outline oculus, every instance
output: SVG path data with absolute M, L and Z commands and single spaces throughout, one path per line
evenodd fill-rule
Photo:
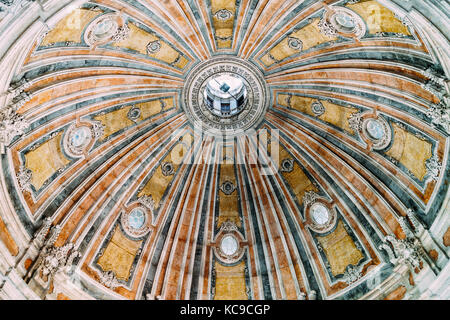
M 330 218 L 329 212 L 325 205 L 324 205 L 320 203 L 315 203 L 315 204 L 311 206 L 311 216 L 314 222 L 318 225 L 325 225 L 329 220 L 329 216 Z
M 227 56 L 218 56 L 197 65 L 189 74 L 184 85 L 182 95 L 184 111 L 192 124 L 196 127 L 200 127 L 206 135 L 218 135 L 235 136 L 241 134 L 246 130 L 254 128 L 261 123 L 271 101 L 266 82 L 261 72 L 251 63 L 238 58 Z M 227 107 L 227 100 L 231 104 Z
M 228 256 L 233 256 L 237 252 L 239 248 L 239 244 L 237 240 L 234 236 L 230 235 L 227 235 L 222 238 L 220 245 L 221 252 Z
M 242 234 L 238 230 L 238 228 L 233 222 L 227 221 L 222 224 L 222 225 L 213 244 L 213 248 L 216 256 L 222 263 L 227 264 L 233 264 L 238 262 L 243 256 L 245 252 L 245 248 L 246 242 Z
M 151 212 L 149 212 L 149 209 L 143 206 L 134 204 L 130 210 L 122 214 L 121 219 L 121 223 L 123 228 L 127 235 L 134 238 L 138 238 L 143 236 L 147 234 L 150 230 L 151 222 Z
M 245 86 L 244 81 L 241 77 L 234 75 L 222 74 L 209 80 L 206 85 L 204 92 L 204 103 L 212 113 L 220 117 L 228 117 L 236 115 L 242 111 L 245 107 L 247 102 L 247 90 Z

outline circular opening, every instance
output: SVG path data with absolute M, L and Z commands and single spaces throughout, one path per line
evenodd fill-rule
M 221 117 L 227 117 L 235 115 L 242 111 L 247 101 L 247 90 L 242 79 L 236 76 L 228 75 L 219 75 L 211 78 L 207 83 L 204 95 L 205 103 L 210 111 Z
M 379 120 L 373 119 L 369 119 L 366 124 L 366 128 L 367 132 L 368 133 L 370 138 L 377 140 L 379 140 L 383 138 L 385 134 L 383 125 Z
M 226 255 L 231 256 L 235 254 L 238 250 L 238 242 L 233 236 L 229 235 L 223 238 L 220 245 L 221 251 Z
M 312 218 L 316 224 L 321 225 L 325 225 L 329 220 L 329 213 L 327 207 L 324 205 L 319 203 L 315 203 L 311 208 L 311 212 Z
M 143 227 L 145 223 L 145 212 L 140 208 L 136 208 L 132 210 L 128 217 L 128 221 L 131 228 L 135 229 L 139 229 Z
M 90 141 L 92 137 L 91 134 L 91 130 L 87 127 L 79 127 L 81 128 L 76 128 L 72 133 L 71 138 L 70 140 L 72 145 L 77 148 L 80 148 L 87 145 Z

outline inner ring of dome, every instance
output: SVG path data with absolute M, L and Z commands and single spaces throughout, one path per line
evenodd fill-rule
M 210 135 L 226 135 L 233 136 L 238 135 L 251 128 L 255 128 L 261 123 L 271 101 L 270 93 L 263 75 L 252 63 L 235 57 L 219 56 L 203 62 L 196 66 L 187 77 L 183 91 L 183 108 L 188 118 L 194 126 L 201 127 L 204 133 Z

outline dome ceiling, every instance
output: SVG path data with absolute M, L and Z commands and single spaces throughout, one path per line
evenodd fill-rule
M 411 21 L 395 14 L 385 1 L 328 1 L 222 0 L 188 1 L 98 0 L 63 9 L 53 25 L 36 37 L 10 87 L 15 97 L 2 117 L 15 125 L 4 140 L 2 164 L 5 187 L 24 235 L 30 239 L 40 231 L 43 238 L 49 229 L 56 230 L 52 244 L 58 249 L 73 243 L 74 278 L 85 293 L 94 298 L 157 299 L 359 299 L 394 272 L 388 248 L 382 247 L 408 237 L 408 230 L 420 224 L 429 229 L 441 212 L 448 189 L 449 120 L 442 115 L 445 107 L 444 69 L 432 55 Z M 248 109 L 230 118 L 212 115 L 203 104 L 201 89 L 211 77 L 223 72 L 243 78 L 248 90 Z M 21 244 L 5 229 L 11 255 L 17 255 Z M 31 258 L 21 261 L 30 275 L 36 265 Z M 255 74 L 232 69 L 236 61 Z M 203 132 L 196 127 L 199 122 L 216 131 Z M 212 73 L 195 73 L 205 64 Z M 255 129 L 249 134 L 234 134 L 240 129 Z

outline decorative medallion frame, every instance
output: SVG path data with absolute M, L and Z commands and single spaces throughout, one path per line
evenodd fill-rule
M 333 202 L 330 202 L 320 196 L 316 196 L 310 201 L 306 203 L 304 208 L 305 212 L 306 224 L 310 229 L 316 232 L 321 234 L 326 233 L 333 229 L 337 222 L 337 213 L 334 207 Z M 328 219 L 324 224 L 319 224 L 314 220 L 312 212 L 312 208 L 319 205 L 324 206 L 327 210 L 328 215 Z
M 140 238 L 147 235 L 152 229 L 153 219 L 153 215 L 152 210 L 148 207 L 143 205 L 139 202 L 134 202 L 122 212 L 120 219 L 121 224 L 123 228 L 127 235 L 133 238 Z M 136 229 L 131 226 L 129 222 L 129 215 L 136 209 L 140 209 L 144 212 L 145 216 L 145 220 L 141 228 Z

